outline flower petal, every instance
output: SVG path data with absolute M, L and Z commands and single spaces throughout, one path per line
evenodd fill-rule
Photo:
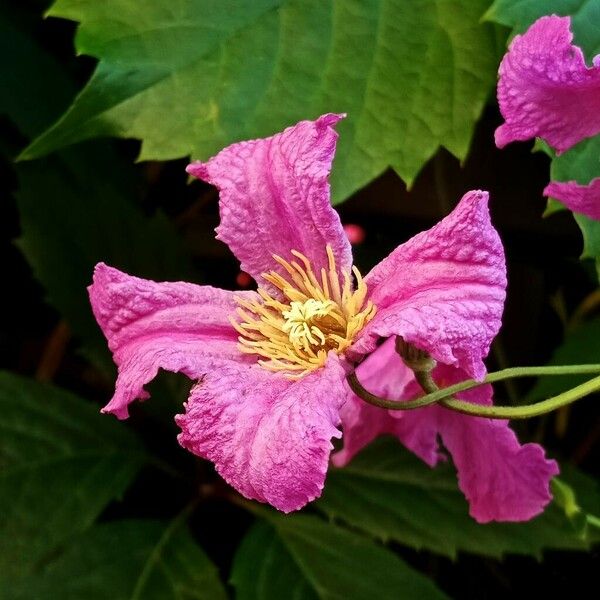
M 539 136 L 561 153 L 585 138 L 600 133 L 600 63 L 597 56 L 593 67 L 587 68 L 581 48 L 571 44 L 573 36 L 570 30 L 570 17 L 547 16 L 539 19 L 523 34 L 515 37 L 499 68 L 498 100 L 505 123 L 496 130 L 495 137 L 497 146 L 502 147 L 515 140 L 525 140 Z
M 500 327 L 506 286 L 506 275 L 504 254 L 500 238 L 490 222 L 487 192 L 473 191 L 467 193 L 452 213 L 431 229 L 416 236 L 395 250 L 364 278 L 368 288 L 368 297 L 377 307 L 377 314 L 367 325 L 349 351 L 349 357 L 355 358 L 373 351 L 379 338 L 400 335 L 408 342 L 428 352 L 440 362 L 462 368 L 473 377 L 482 378 L 486 371 L 481 359 L 487 355 L 492 340 Z
M 596 220 L 600 220 L 600 178 L 596 178 L 586 185 L 582 185 L 575 181 L 563 182 L 551 182 L 544 190 L 544 195 L 558 200 L 568 208 L 574 212 L 582 214 Z
M 271 373 L 259 366 L 230 364 L 207 374 L 191 392 L 184 414 L 175 418 L 182 431 L 178 438 L 181 445 L 195 454 L 212 461 L 223 478 L 246 497 L 268 503 L 285 512 L 297 510 L 321 494 L 332 447 L 331 438 L 341 436 L 337 427 L 340 421 L 339 411 L 349 392 L 345 383 L 345 370 L 336 355 L 330 355 L 327 365 L 296 381 L 291 381 L 280 375 Z
M 210 365 L 230 361 L 248 361 L 253 359 L 239 352 L 236 345 L 238 335 L 229 322 L 229 317 L 236 309 L 235 294 L 224 290 L 181 282 L 158 283 L 130 276 L 116 269 L 101 263 L 96 266 L 93 283 L 88 289 L 94 315 L 106 337 L 119 370 L 114 397 L 103 410 L 122 419 L 128 416 L 128 404 L 137 399 L 146 399 L 148 395 L 143 386 L 155 377 L 159 368 L 175 372 L 182 372 L 191 378 L 199 378 Z M 251 292 L 238 292 L 244 296 L 256 296 Z
M 343 427 L 343 448 L 333 455 L 333 463 L 337 466 L 345 466 L 364 447 L 380 435 L 389 434 L 394 435 L 402 440 L 403 444 L 432 467 L 443 457 L 439 451 L 437 440 L 437 432 L 433 424 L 426 418 L 417 423 L 423 411 L 413 411 L 410 427 L 406 427 L 403 421 L 403 412 L 386 410 L 373 406 L 352 393 L 351 396 L 343 406 L 340 413 Z M 401 361 L 395 350 L 395 340 L 391 337 L 357 367 L 356 374 L 363 387 L 374 394 L 384 398 L 395 399 L 406 397 L 407 386 L 414 390 L 414 375 Z
M 372 415 L 362 423 L 364 428 L 386 424 L 377 433 L 392 433 L 408 448 L 433 467 L 441 457 L 438 441 L 438 435 L 452 456 L 458 471 L 459 485 L 469 502 L 471 516 L 481 523 L 492 521 L 525 521 L 540 513 L 550 500 L 549 481 L 559 471 L 555 461 L 545 459 L 543 448 L 536 444 L 520 445 L 508 422 L 461 415 L 438 405 L 404 412 L 387 411 L 369 406 L 370 410 L 387 413 L 388 417 Z M 365 387 L 374 393 L 392 398 L 412 399 L 421 393 L 414 379 L 407 381 L 408 369 L 397 355 L 392 355 L 386 347 L 388 341 L 362 364 L 367 368 L 359 378 Z M 342 407 L 344 449 L 334 456 L 335 464 L 345 465 L 353 454 L 373 438 L 370 431 L 363 431 L 353 410 L 365 414 L 358 398 Z M 442 365 L 436 369 L 434 376 L 440 385 L 450 385 L 464 379 L 466 374 L 456 369 Z M 462 399 L 483 404 L 491 404 L 492 388 L 488 384 L 459 395 Z M 382 349 L 384 354 L 382 360 L 372 360 Z
M 284 274 L 282 267 L 272 259 L 274 254 L 292 260 L 291 249 L 299 251 L 309 258 L 317 272 L 328 265 L 326 247 L 330 244 L 339 267 L 349 272 L 352 264 L 351 248 L 337 213 L 331 206 L 328 177 L 335 151 L 337 135 L 333 127 L 344 115 L 327 114 L 314 121 L 303 121 L 272 137 L 233 144 L 205 163 L 197 162 L 190 164 L 187 169 L 189 173 L 218 187 L 220 191 L 220 208 L 221 222 L 217 230 L 217 238 L 226 243 L 241 262 L 241 269 L 250 274 L 262 285 L 270 285 L 261 280 L 260 275 L 271 270 Z

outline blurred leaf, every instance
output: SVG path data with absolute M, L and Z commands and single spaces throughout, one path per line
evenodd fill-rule
M 549 0 L 542 2 L 533 2 L 529 0 L 496 0 L 485 15 L 486 19 L 514 28 L 514 33 L 522 33 L 538 18 L 544 15 L 555 14 L 563 16 L 571 15 L 572 30 L 574 34 L 574 43 L 582 47 L 590 63 L 592 57 L 600 52 L 600 3 L 596 0 Z M 551 166 L 551 181 L 566 181 L 575 180 L 582 184 L 587 184 L 593 179 L 600 176 L 600 135 L 581 142 L 559 157 L 554 157 L 554 153 L 544 143 L 541 148 L 553 158 Z M 578 214 L 573 215 L 582 232 L 584 245 L 582 258 L 596 259 L 597 268 L 600 269 L 600 222 Z M 556 211 L 556 206 L 554 202 L 546 212 L 546 215 Z M 538 144 L 535 149 L 541 149 Z
M 106 144 L 87 144 L 61 152 L 58 156 L 41 161 L 17 165 L 20 188 L 16 195 L 20 215 L 22 235 L 17 243 L 27 258 L 37 279 L 46 287 L 48 299 L 66 318 L 77 335 L 83 339 L 85 354 L 99 366 L 110 369 L 112 364 L 105 341 L 92 315 L 86 288 L 91 282 L 94 265 L 102 261 L 135 275 L 155 279 L 190 279 L 191 268 L 178 239 L 170 224 L 162 214 L 147 218 L 134 203 L 135 171 L 115 155 Z
M 477 523 L 469 516 L 467 503 L 457 486 L 456 473 L 448 464 L 431 469 L 403 448 L 394 439 L 380 439 L 364 450 L 346 468 L 330 470 L 322 498 L 317 503 L 317 507 L 331 517 L 345 522 L 385 541 L 394 540 L 417 549 L 425 549 L 454 558 L 459 550 L 495 557 L 500 557 L 507 553 L 529 554 L 540 558 L 543 549 L 585 549 L 589 545 L 577 536 L 560 508 L 552 505 L 539 517 L 526 523 L 495 523 L 483 525 Z M 578 482 L 598 498 L 596 482 L 582 476 Z
M 563 342 L 554 352 L 549 364 L 550 365 L 589 364 L 600 363 L 600 317 L 586 322 L 567 334 Z M 527 401 L 531 402 L 557 395 L 590 379 L 591 375 L 567 375 L 563 376 L 540 377 L 527 396 Z
M 575 34 L 575 43 L 581 46 L 585 52 L 590 58 L 600 52 L 600 38 L 597 25 L 600 21 L 600 3 L 596 0 L 496 0 L 485 14 L 485 19 L 513 28 L 515 33 L 522 33 L 536 20 L 545 15 L 572 16 L 572 28 Z
M 120 497 L 145 459 L 143 448 L 132 433 L 116 420 L 100 416 L 97 407 L 63 390 L 0 371 L 0 410 L 2 417 L 0 428 L 0 589 L 4 578 L 25 575 L 71 537 L 89 527 L 109 502 Z
M 103 261 L 137 275 L 159 279 L 190 278 L 191 266 L 180 241 L 167 219 L 162 214 L 148 218 L 136 204 L 140 184 L 138 172 L 119 156 L 109 143 L 82 144 L 42 161 L 18 165 L 19 188 L 17 200 L 21 221 L 22 236 L 18 243 L 47 292 L 49 301 L 65 316 L 75 333 L 83 339 L 85 352 L 98 365 L 110 370 L 112 363 L 105 342 L 92 316 L 86 290 L 91 280 L 94 264 Z M 6 52 L 0 54 L 2 72 L 11 86 L 9 93 L 0 91 L 0 112 L 6 113 L 26 136 L 34 135 L 56 115 L 56 109 L 65 103 L 64 90 L 73 90 L 73 84 L 60 65 L 53 60 L 10 13 L 0 10 L 0 35 L 0 44 L 6 46 Z
M 8 600 L 82 600 L 225 600 L 226 595 L 214 565 L 178 520 L 169 525 L 161 522 L 140 520 L 124 520 L 96 526 L 75 540 L 64 553 L 37 575 L 24 582 L 9 593 Z
M 238 600 L 278 600 L 282 598 L 334 600 L 339 599 L 350 600 L 395 599 L 399 598 L 440 599 L 447 597 L 430 580 L 408 566 L 389 550 L 363 537 L 312 516 L 302 515 L 287 516 L 269 515 L 269 524 L 263 522 L 254 526 L 243 541 L 234 560 L 231 581 L 236 588 Z
M 142 12 L 128 0 L 58 0 L 48 14 L 81 21 L 76 41 L 78 50 L 101 59 L 97 70 L 64 116 L 22 153 L 23 158 L 37 157 L 79 140 L 100 136 L 136 137 L 143 141 L 140 159 L 168 159 L 191 155 L 205 159 L 230 142 L 269 135 L 301 119 L 314 118 L 324 112 L 348 112 L 348 120 L 340 125 L 340 143 L 333 176 L 334 197 L 340 201 L 391 166 L 410 185 L 420 169 L 441 144 L 460 158 L 465 158 L 474 127 L 496 78 L 498 30 L 479 21 L 489 0 L 350 1 L 296 0 L 263 0 L 238 3 L 183 0 L 174 5 L 163 0 L 146 1 Z

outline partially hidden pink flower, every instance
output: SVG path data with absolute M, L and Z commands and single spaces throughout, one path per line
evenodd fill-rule
M 558 200 L 568 208 L 574 212 L 582 214 L 596 220 L 600 220 L 600 178 L 596 178 L 586 185 L 582 185 L 575 181 L 561 182 L 554 181 L 547 185 L 544 191 L 544 195 Z
M 600 55 L 594 58 L 592 67 L 587 67 L 581 49 L 572 44 L 573 35 L 570 30 L 570 17 L 559 17 L 554 15 L 540 18 L 522 35 L 516 35 L 500 65 L 497 93 L 500 109 L 505 121 L 495 132 L 496 145 L 500 148 L 513 141 L 541 137 L 560 154 L 585 138 L 593 136 L 600 132 Z
M 461 415 L 437 405 L 404 412 L 383 410 L 367 404 L 354 395 L 342 408 L 342 421 L 344 425 L 344 448 L 333 456 L 335 465 L 344 466 L 365 445 L 380 434 L 391 434 L 429 465 L 434 466 L 445 459 L 439 439 L 451 455 L 458 471 L 459 485 L 469 503 L 471 516 L 482 524 L 491 521 L 524 521 L 536 516 L 551 499 L 549 480 L 559 472 L 556 462 L 545 458 L 543 450 L 537 443 L 521 445 L 506 421 Z M 423 394 L 414 377 L 395 350 L 394 340 L 389 339 L 357 367 L 357 375 L 362 384 L 372 393 L 400 401 L 413 399 Z M 462 368 L 440 365 L 432 373 L 440 387 L 451 385 L 467 378 Z M 487 384 L 457 396 L 467 401 L 483 404 L 492 404 L 492 388 Z
M 348 428 L 351 444 L 379 433 L 379 428 L 353 422 L 353 407 L 361 410 L 345 379 L 354 362 L 374 352 L 382 340 L 398 335 L 431 354 L 437 361 L 477 379 L 486 374 L 482 360 L 500 326 L 506 283 L 503 248 L 489 218 L 487 192 L 468 192 L 452 213 L 431 229 L 400 246 L 363 278 L 353 265 L 350 244 L 330 200 L 328 178 L 337 137 L 333 127 L 342 116 L 327 114 L 314 121 L 303 121 L 272 137 L 230 145 L 206 163 L 196 162 L 187 171 L 220 189 L 220 224 L 216 231 L 241 262 L 241 268 L 258 281 L 258 292 L 233 292 L 187 283 L 158 283 L 133 277 L 100 263 L 89 290 L 94 313 L 106 337 L 119 370 L 114 397 L 103 410 L 125 419 L 130 402 L 148 397 L 143 387 L 162 369 L 183 373 L 196 381 L 182 415 L 177 415 L 180 445 L 213 462 L 221 475 L 246 497 L 269 503 L 286 513 L 301 507 L 321 494 L 332 448 L 331 438 L 341 437 L 340 424 Z M 496 480 L 486 479 L 490 518 L 528 518 L 546 504 L 549 470 L 538 448 L 538 462 L 525 465 L 541 475 L 518 471 L 523 462 L 503 455 L 506 444 L 495 448 L 494 458 L 515 468 L 499 470 Z M 507 487 L 540 497 L 536 510 L 498 508 Z M 474 450 L 483 441 L 464 429 Z

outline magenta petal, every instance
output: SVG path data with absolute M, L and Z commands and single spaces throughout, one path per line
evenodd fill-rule
M 544 195 L 558 200 L 568 208 L 574 212 L 582 214 L 596 220 L 600 220 L 600 178 L 596 178 L 586 185 L 581 185 L 575 181 L 563 182 L 551 182 L 544 190 Z
M 541 513 L 552 498 L 549 487 L 550 479 L 558 473 L 558 467 L 555 461 L 546 459 L 542 447 L 532 443 L 521 445 L 507 422 L 457 414 L 439 406 L 430 410 L 435 416 L 438 429 L 444 444 L 451 454 L 458 471 L 459 486 L 469 502 L 471 516 L 481 523 L 492 521 L 526 521 Z
M 459 485 L 470 504 L 470 513 L 478 522 L 501 521 L 525 521 L 540 513 L 550 500 L 549 481 L 559 471 L 555 461 L 545 459 L 543 448 L 536 444 L 520 445 L 508 422 L 461 415 L 439 406 L 434 406 L 403 412 L 388 411 L 372 407 L 356 398 L 342 407 L 344 449 L 334 456 L 335 464 L 343 465 L 366 444 L 381 433 L 392 433 L 408 448 L 432 467 L 441 457 L 438 442 L 439 436 L 452 456 L 458 471 Z M 411 399 L 422 393 L 400 358 L 392 353 L 390 340 L 375 352 L 360 366 L 365 368 L 359 378 L 365 387 L 374 393 L 401 400 Z M 464 379 L 465 374 L 456 369 L 442 365 L 435 370 L 434 376 L 440 386 L 450 385 Z M 492 386 L 485 385 L 460 395 L 464 399 L 474 403 L 491 404 Z
M 247 361 L 252 359 L 237 350 L 237 334 L 229 322 L 229 317 L 236 309 L 235 294 L 212 287 L 180 282 L 159 283 L 130 276 L 101 262 L 96 266 L 93 283 L 88 289 L 94 315 L 106 337 L 119 371 L 114 397 L 103 410 L 120 418 L 128 417 L 128 404 L 137 399 L 144 399 L 149 396 L 142 387 L 155 377 L 159 368 L 175 372 L 182 372 L 191 378 L 199 378 L 211 365 L 229 361 Z M 243 295 L 256 295 L 251 292 L 239 292 Z
M 218 187 L 220 191 L 220 208 L 221 222 L 217 230 L 217 237 L 228 245 L 241 262 L 241 268 L 258 280 L 261 274 L 273 270 L 285 273 L 273 259 L 274 254 L 290 260 L 292 249 L 299 251 L 309 258 L 319 274 L 321 267 L 327 267 L 326 245 L 330 244 L 340 269 L 349 271 L 352 263 L 351 248 L 336 212 L 331 206 L 328 178 L 335 151 L 337 134 L 332 127 L 344 116 L 327 113 L 315 121 L 303 121 L 272 137 L 233 144 L 205 163 L 197 162 L 190 164 L 187 169 L 189 173 Z
M 505 123 L 496 130 L 495 137 L 497 146 L 502 147 L 512 141 L 529 139 L 538 136 L 542 138 L 560 154 L 583 139 L 600 133 L 600 64 L 587 68 L 581 48 L 571 44 L 573 36 L 570 30 L 570 17 L 547 16 L 539 19 L 524 34 L 515 37 L 499 68 L 498 99 Z
M 384 410 L 369 404 L 353 394 L 340 410 L 343 428 L 343 448 L 334 454 L 333 461 L 336 466 L 345 466 L 364 447 L 380 435 L 391 434 L 401 439 L 402 443 L 432 467 L 442 456 L 439 451 L 435 424 L 426 418 L 416 421 L 426 414 L 421 411 L 412 412 L 408 428 L 404 422 L 404 413 Z M 390 338 L 357 367 L 357 377 L 365 389 L 381 397 L 396 399 L 408 397 L 407 388 L 414 389 L 414 375 L 402 362 L 396 352 L 394 339 Z
M 191 392 L 185 414 L 176 416 L 176 420 L 182 431 L 178 438 L 181 445 L 195 454 L 212 461 L 223 478 L 246 497 L 268 503 L 285 512 L 295 511 L 321 494 L 332 447 L 331 438 L 341 436 L 337 427 L 340 421 L 339 411 L 348 394 L 345 382 L 345 371 L 336 356 L 330 356 L 327 365 L 294 382 L 256 366 L 232 364 L 208 373 Z
M 348 354 L 353 358 L 373 351 L 379 338 L 400 335 L 407 341 L 428 352 L 440 362 L 462 368 L 473 377 L 482 377 L 486 371 L 481 359 L 487 355 L 492 340 L 500 327 L 506 286 L 506 275 L 504 253 L 500 238 L 491 223 L 488 207 L 488 193 L 480 191 L 467 192 L 451 214 L 431 229 L 416 236 L 396 249 L 367 275 L 368 296 L 377 307 L 376 315 L 363 330 Z

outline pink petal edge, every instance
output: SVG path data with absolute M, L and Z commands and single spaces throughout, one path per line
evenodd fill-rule
M 501 148 L 512 141 L 525 140 L 540 136 L 560 154 L 579 142 L 600 132 L 600 63 L 597 56 L 592 67 L 587 67 L 581 49 L 571 43 L 573 38 L 570 28 L 570 17 L 560 17 L 553 15 L 540 18 L 522 35 L 515 36 L 499 67 L 498 98 L 501 112 L 506 122 L 495 131 L 496 145 Z
M 185 406 L 187 412 L 175 418 L 182 431 L 178 438 L 181 445 L 192 452 L 215 463 L 216 469 L 226 481 L 246 497 L 268 503 L 285 513 L 297 510 L 321 494 L 332 448 L 331 439 L 342 436 L 338 428 L 340 421 L 339 411 L 349 392 L 345 384 L 346 370 L 336 355 L 331 354 L 326 366 L 297 381 L 292 381 L 257 366 L 230 364 L 214 372 L 209 372 L 193 389 Z
M 551 182 L 544 190 L 544 195 L 558 200 L 568 208 L 574 212 L 579 213 L 596 220 L 600 220 L 600 177 L 593 179 L 588 185 L 582 185 L 575 181 L 563 182 Z
M 377 339 L 400 335 L 407 341 L 428 352 L 439 362 L 463 368 L 472 377 L 481 378 L 486 373 L 482 359 L 487 355 L 492 340 L 500 328 L 506 289 L 506 271 L 503 247 L 499 237 L 490 220 L 487 191 L 472 191 L 466 193 L 452 213 L 428 231 L 419 234 L 397 248 L 367 275 L 368 297 L 378 308 L 374 318 L 363 330 L 349 351 L 349 356 L 355 360 L 376 349 Z
M 131 276 L 100 262 L 95 268 L 93 282 L 88 289 L 93 312 L 107 340 L 119 372 L 113 398 L 102 410 L 124 420 L 128 415 L 128 405 L 136 399 L 146 399 L 148 395 L 143 386 L 154 378 L 160 368 L 174 372 L 181 372 L 195 380 L 210 368 L 232 361 L 248 362 L 254 359 L 237 351 L 237 333 L 230 324 L 229 317 L 236 309 L 235 296 L 257 297 L 253 292 L 230 292 L 211 287 L 182 282 L 169 282 L 159 283 Z
M 452 456 L 458 472 L 459 486 L 469 502 L 471 516 L 480 523 L 495 521 L 526 521 L 541 513 L 551 499 L 549 486 L 551 478 L 559 472 L 555 461 L 546 459 L 541 445 L 528 443 L 521 446 L 507 422 L 457 414 L 442 407 L 435 406 L 406 412 L 382 411 L 388 416 L 376 415 L 374 407 L 364 408 L 365 403 L 357 397 L 342 407 L 342 416 L 344 448 L 334 455 L 334 463 L 342 467 L 363 447 L 375 437 L 370 429 L 373 425 L 378 433 L 392 433 L 409 449 L 432 467 L 442 458 L 438 444 L 438 435 Z M 361 366 L 360 381 L 373 393 L 383 396 L 407 400 L 422 394 L 412 375 L 392 349 L 391 339 L 371 355 Z M 439 385 L 449 385 L 465 378 L 466 373 L 443 365 L 437 368 L 434 375 Z M 484 404 L 491 403 L 492 389 L 487 384 L 459 396 L 466 400 Z
M 299 251 L 311 260 L 316 273 L 327 266 L 326 245 L 330 244 L 340 270 L 350 271 L 352 263 L 351 246 L 344 232 L 338 215 L 331 205 L 328 178 L 335 152 L 337 134 L 333 128 L 345 115 L 326 114 L 313 121 L 303 121 L 271 137 L 237 143 L 229 146 L 207 162 L 195 162 L 186 167 L 189 173 L 218 187 L 220 194 L 220 208 L 221 222 L 217 229 L 217 238 L 226 243 L 241 262 L 241 269 L 250 274 L 262 285 L 269 288 L 270 284 L 262 280 L 261 274 L 273 270 L 285 275 L 283 268 L 273 260 L 273 254 L 292 260 L 291 249 Z

